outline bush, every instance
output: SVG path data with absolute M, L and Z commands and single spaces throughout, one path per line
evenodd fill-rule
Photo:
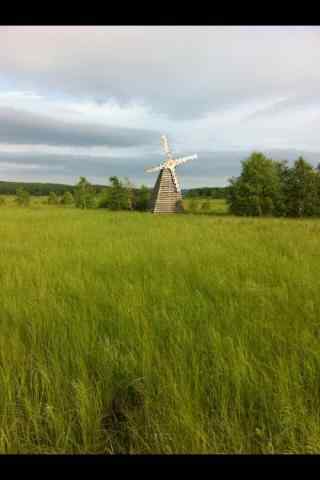
M 199 200 L 193 197 L 190 200 L 189 204 L 188 209 L 191 213 L 195 213 L 199 208 Z
M 206 200 L 203 203 L 202 201 L 201 207 L 201 211 L 205 212 L 209 212 L 211 209 L 211 205 L 210 201 Z
M 30 203 L 30 193 L 22 187 L 21 187 L 17 189 L 16 196 L 16 202 L 21 206 L 28 206 Z
M 82 209 L 93 208 L 96 206 L 95 197 L 95 191 L 91 184 L 87 180 L 85 177 L 80 177 L 79 181 L 75 188 L 74 199 L 76 207 Z
M 149 207 L 150 197 L 151 197 L 151 193 L 149 188 L 143 185 L 142 185 L 140 189 L 135 191 L 134 197 L 133 208 L 135 210 L 143 211 L 147 211 Z
M 99 203 L 99 208 L 108 208 L 112 210 L 128 210 L 132 209 L 133 201 L 133 196 L 132 187 L 129 182 L 125 185 L 120 181 L 118 177 L 113 176 L 109 178 L 111 185 L 106 188 L 101 197 Z
M 49 194 L 47 203 L 50 205 L 55 205 L 59 204 L 59 198 L 55 192 L 50 192 Z
M 61 204 L 66 205 L 70 205 L 74 203 L 74 198 L 71 192 L 68 191 L 64 193 L 61 200 Z

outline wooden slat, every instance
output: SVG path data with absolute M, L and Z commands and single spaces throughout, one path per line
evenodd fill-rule
M 182 197 L 181 192 L 177 191 L 177 188 L 172 175 L 171 169 L 167 168 L 163 168 L 159 173 L 152 195 L 150 204 L 150 208 L 153 213 L 174 213 L 178 212 L 182 210 L 181 203 Z

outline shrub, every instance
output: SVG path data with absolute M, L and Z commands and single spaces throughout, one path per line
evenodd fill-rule
M 189 204 L 188 209 L 191 213 L 195 213 L 199 208 L 199 202 L 197 198 L 192 197 L 190 200 Z
M 75 188 L 74 199 L 76 207 L 83 209 L 90 208 L 94 208 L 95 204 L 95 191 L 91 184 L 87 180 L 85 177 L 80 177 L 79 181 Z
M 151 193 L 148 187 L 142 185 L 140 189 L 136 190 L 134 197 L 133 207 L 135 210 L 144 211 L 148 210 L 150 201 Z
M 133 196 L 132 191 L 132 187 L 128 180 L 126 185 L 123 184 L 118 177 L 114 176 L 109 178 L 111 185 L 106 188 L 99 202 L 99 208 L 108 208 L 112 210 L 128 210 L 132 209 Z
M 50 192 L 49 194 L 47 203 L 50 205 L 55 205 L 59 204 L 59 198 L 55 192 Z
M 205 200 L 201 205 L 201 209 L 203 212 L 207 212 L 211 210 L 211 204 L 209 200 Z
M 22 187 L 21 187 L 17 189 L 16 196 L 16 202 L 21 206 L 28 206 L 30 203 L 30 193 Z
M 74 198 L 71 192 L 68 191 L 64 193 L 61 200 L 61 204 L 66 205 L 70 205 L 74 203 Z

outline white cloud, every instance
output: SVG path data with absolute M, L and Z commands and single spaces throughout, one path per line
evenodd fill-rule
M 177 154 L 197 153 L 206 159 L 212 182 L 224 181 L 231 168 L 224 159 L 219 167 L 219 176 L 214 177 L 216 159 L 206 156 L 205 152 L 236 152 L 240 150 L 281 148 L 290 149 L 320 150 L 317 129 L 320 106 L 320 29 L 315 27 L 48 27 L 2 27 L 0 31 L 0 110 L 6 108 L 34 115 L 19 128 L 19 141 L 14 141 L 15 134 L 10 129 L 11 140 L 2 135 L 1 154 L 35 154 L 40 163 L 40 156 L 53 155 L 62 159 L 77 155 L 83 158 L 94 158 L 106 162 L 106 169 L 114 159 L 128 163 L 128 172 L 133 172 L 132 165 L 136 165 L 137 173 L 142 166 L 141 159 L 149 164 L 161 156 L 160 144 L 131 145 L 124 148 L 119 145 L 101 145 L 101 128 L 152 130 L 167 133 Z M 25 135 L 26 130 L 31 131 L 42 115 L 47 117 L 46 132 Z M 73 127 L 77 126 L 83 136 L 90 124 L 90 145 L 81 145 Z M 191 168 L 195 183 L 204 179 L 195 167 Z M 69 125 L 69 134 L 63 136 L 57 125 Z M 56 145 L 52 129 L 60 132 L 60 140 Z M 74 163 L 74 175 L 81 174 Z

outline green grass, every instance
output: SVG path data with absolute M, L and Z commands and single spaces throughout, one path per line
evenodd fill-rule
M 225 199 L 204 199 L 200 197 L 196 197 L 195 199 L 187 198 L 183 199 L 183 204 L 186 212 L 191 213 L 191 212 L 196 213 L 200 213 L 216 215 L 228 215 L 228 207 Z M 191 207 L 193 202 L 193 208 Z
M 102 210 L 82 211 L 72 208 L 38 206 L 1 208 L 0 235 L 0 453 L 280 453 L 320 453 L 320 325 L 319 283 L 320 279 L 319 220 L 256 219 L 209 215 L 189 215 L 155 216 L 144 213 L 112 213 Z
M 11 207 L 17 207 L 17 204 L 16 199 L 17 199 L 16 195 L 0 195 L 0 199 L 4 199 L 5 204 L 0 206 L 0 213 L 4 208 Z M 30 199 L 30 207 L 37 208 L 47 205 L 48 197 L 49 196 L 31 196 Z

